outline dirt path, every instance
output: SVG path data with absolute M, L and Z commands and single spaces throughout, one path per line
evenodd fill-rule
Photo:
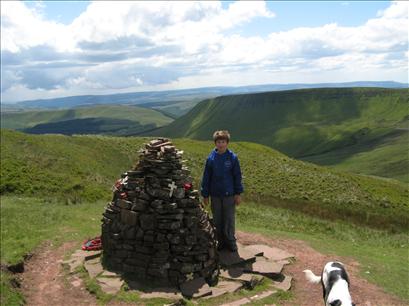
M 36 250 L 31 258 L 25 265 L 25 271 L 23 274 L 22 289 L 26 298 L 27 305 L 39 306 L 48 305 L 60 305 L 69 306 L 88 305 L 90 306 L 97 305 L 96 300 L 92 295 L 87 292 L 81 280 L 74 275 L 66 279 L 62 270 L 61 261 L 67 253 L 75 248 L 79 244 L 72 242 L 66 243 L 55 249 L 49 242 Z
M 238 232 L 236 234 L 238 241 L 244 244 L 253 244 L 260 243 L 280 248 L 285 250 L 295 255 L 295 262 L 285 267 L 284 273 L 293 277 L 292 290 L 296 299 L 279 306 L 308 306 L 323 305 L 322 293 L 322 289 L 321 285 L 315 285 L 306 282 L 302 271 L 308 268 L 318 275 L 322 270 L 323 266 L 329 261 L 339 260 L 345 264 L 351 281 L 351 295 L 357 306 L 404 306 L 408 304 L 385 292 L 380 288 L 370 283 L 364 279 L 358 276 L 359 270 L 359 263 L 346 258 L 324 255 L 314 250 L 303 241 L 282 239 L 270 239 L 258 234 Z
M 252 244 L 261 243 L 281 248 L 295 255 L 296 260 L 293 264 L 286 266 L 284 273 L 293 276 L 293 285 L 292 289 L 295 299 L 281 306 L 308 306 L 323 305 L 321 287 L 305 282 L 302 270 L 308 268 L 318 274 L 326 262 L 332 260 L 340 260 L 346 264 L 351 280 L 351 294 L 357 306 L 377 306 L 408 305 L 395 297 L 386 293 L 381 289 L 358 276 L 359 263 L 343 258 L 326 256 L 314 250 L 303 241 L 280 239 L 270 239 L 258 234 L 236 232 L 238 241 L 244 244 Z M 49 242 L 38 249 L 26 264 L 23 276 L 22 289 L 26 297 L 27 305 L 39 306 L 46 305 L 62 305 L 71 306 L 85 305 L 89 306 L 97 305 L 95 297 L 87 292 L 82 281 L 75 276 L 71 276 L 66 280 L 60 263 L 65 254 L 75 249 L 78 244 L 70 241 L 57 248 L 52 247 Z M 110 303 L 110 305 L 123 305 L 123 303 Z

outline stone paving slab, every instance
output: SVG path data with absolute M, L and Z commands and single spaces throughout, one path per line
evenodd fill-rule
M 231 281 L 219 281 L 216 287 L 211 287 L 212 293 L 213 294 L 205 297 L 203 298 L 205 299 L 214 298 L 227 293 L 231 293 L 235 292 L 243 287 L 243 284 L 239 282 Z
M 234 301 L 229 302 L 225 304 L 220 305 L 222 306 L 238 306 L 247 304 L 251 302 L 252 301 L 248 298 L 244 298 Z
M 232 293 L 237 291 L 238 290 L 243 287 L 243 284 L 239 282 L 231 281 L 220 281 L 216 287 L 214 288 L 226 290 L 228 293 Z
M 218 283 L 215 287 L 209 287 L 204 278 L 200 278 L 189 281 L 180 286 L 180 290 L 176 288 L 159 287 L 147 290 L 143 284 L 132 289 L 141 291 L 140 297 L 144 299 L 159 298 L 180 299 L 184 296 L 190 298 L 202 298 L 209 299 L 239 290 L 244 286 L 248 289 L 252 289 L 266 276 L 273 279 L 272 288 L 251 297 L 244 298 L 225 304 L 231 306 L 249 304 L 253 301 L 262 299 L 275 293 L 277 289 L 286 291 L 290 290 L 292 278 L 281 274 L 284 265 L 290 264 L 289 258 L 293 257 L 293 255 L 282 250 L 264 245 L 249 245 L 245 246 L 238 244 L 238 252 L 230 252 L 226 250 L 219 252 L 221 265 L 226 267 L 220 271 L 220 279 Z M 68 266 L 71 273 L 83 264 L 91 278 L 95 278 L 103 291 L 109 294 L 115 294 L 119 292 L 125 281 L 121 279 L 121 275 L 110 271 L 104 270 L 100 259 L 101 251 L 86 251 L 78 250 L 72 254 L 70 259 L 61 263 Z
M 62 263 L 63 266 L 67 266 L 69 270 L 70 274 L 74 273 L 78 267 L 82 266 L 83 265 L 83 261 L 81 259 L 75 258 L 71 258 L 73 259 L 66 260 L 62 262 Z
M 290 290 L 291 287 L 292 277 L 288 276 L 284 276 L 284 280 L 283 280 L 280 282 L 274 281 L 273 284 L 274 287 L 281 290 L 286 291 Z
M 73 259 L 73 257 L 82 258 L 85 260 L 88 260 L 97 257 L 101 256 L 101 252 L 102 253 L 99 249 L 99 251 L 85 251 L 81 249 L 80 250 L 76 250 L 71 256 Z
M 86 264 L 99 264 L 101 263 L 101 259 L 99 257 L 96 257 L 86 260 L 85 261 Z
M 98 275 L 104 271 L 104 270 L 100 262 L 101 261 L 95 262 L 90 262 L 86 261 L 84 264 L 84 266 L 88 273 L 91 278 L 95 278 Z
M 268 246 L 266 245 L 258 244 L 256 245 L 248 245 L 243 248 L 246 249 L 246 250 L 255 254 L 261 254 L 268 259 L 276 261 L 294 257 L 296 256 L 283 250 L 278 248 Z
M 229 279 L 242 281 L 249 282 L 253 277 L 253 275 L 244 272 L 244 268 L 238 267 L 232 267 L 230 268 L 221 270 L 220 272 L 220 276 Z
M 124 281 L 118 278 L 114 278 L 110 277 L 109 278 L 105 277 L 100 277 L 96 279 L 102 290 L 103 291 L 108 294 L 115 294 L 120 291 L 121 288 L 124 283 Z
M 140 297 L 145 299 L 156 298 L 167 298 L 174 299 L 172 298 L 178 299 L 182 299 L 183 297 L 179 290 L 177 288 L 165 287 L 161 287 L 159 288 L 155 288 L 154 291 L 150 292 L 141 292 Z
M 283 259 L 285 260 L 281 260 L 275 261 L 280 264 L 287 265 L 291 263 L 289 260 Z
M 256 258 L 253 254 L 254 253 L 249 251 L 244 248 L 245 247 L 238 246 L 238 251 L 236 252 L 232 252 L 228 250 L 223 250 L 219 252 L 219 256 L 220 262 L 222 266 L 227 267 L 235 266 L 244 264 L 247 262 L 253 262 L 257 259 Z
M 95 258 L 100 258 L 102 254 L 102 251 L 85 251 L 88 253 L 85 257 L 85 259 L 86 261 L 91 260 Z
M 183 295 L 187 297 L 196 298 L 207 296 L 212 294 L 212 291 L 209 286 L 206 282 L 204 278 L 197 278 L 190 281 L 188 281 L 180 285 L 180 288 Z
M 255 262 L 250 265 L 249 263 L 245 269 L 244 267 L 244 272 L 255 273 L 271 276 L 275 275 L 280 274 L 283 268 L 283 264 L 280 264 L 274 261 L 265 259 L 263 258 L 258 258 Z
M 245 273 L 243 268 L 238 267 L 235 267 L 224 270 L 221 270 L 220 275 L 222 277 L 226 279 L 230 279 L 235 281 L 239 281 L 243 283 L 247 289 L 252 289 L 264 279 L 264 276 L 256 274 L 249 273 Z

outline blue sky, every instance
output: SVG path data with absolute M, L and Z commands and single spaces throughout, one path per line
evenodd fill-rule
M 390 5 L 390 1 L 297 1 L 269 1 L 266 6 L 277 15 L 273 20 L 266 18 L 259 18 L 254 20 L 250 23 L 242 26 L 234 31 L 240 31 L 240 34 L 248 36 L 257 34 L 260 35 L 267 35 L 272 31 L 284 31 L 299 27 L 317 27 L 329 23 L 336 23 L 342 26 L 357 26 L 363 24 L 369 19 L 375 17 L 378 11 L 385 9 Z M 229 5 L 226 2 L 225 6 Z
M 35 1 L 23 1 L 28 8 L 41 10 L 46 18 L 46 19 L 53 20 L 60 22 L 67 25 L 69 24 L 77 17 L 86 10 L 87 7 L 90 3 L 90 1 L 41 1 L 43 2 Z
M 276 83 L 296 83 L 341 82 L 365 80 L 381 81 L 388 80 L 408 82 L 408 4 L 404 2 L 382 1 L 327 1 L 187 2 L 168 2 L 54 1 L 1 1 L 1 57 L 1 97 L 3 102 L 81 94 L 99 94 L 151 90 L 161 90 L 211 86 L 222 86 Z

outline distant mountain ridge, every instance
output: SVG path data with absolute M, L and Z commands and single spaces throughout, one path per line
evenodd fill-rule
M 80 106 L 88 106 L 96 104 L 145 104 L 168 101 L 190 101 L 194 100 L 198 102 L 204 99 L 224 95 L 284 90 L 307 88 L 351 87 L 371 87 L 394 88 L 408 88 L 408 84 L 391 81 L 360 81 L 356 82 L 332 83 L 302 84 L 304 83 L 285 84 L 272 84 L 244 86 L 233 87 L 229 86 L 195 88 L 189 89 L 158 91 L 135 92 L 103 95 L 86 95 L 62 97 L 58 98 L 29 100 L 10 104 L 6 104 L 2 103 L 2 107 L 17 107 L 25 109 L 34 108 L 70 108 Z

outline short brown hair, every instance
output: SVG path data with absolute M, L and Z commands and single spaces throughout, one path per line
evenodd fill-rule
M 226 140 L 228 144 L 230 140 L 230 135 L 228 131 L 226 130 L 221 130 L 219 131 L 215 131 L 213 135 L 213 139 L 215 143 L 218 140 Z

